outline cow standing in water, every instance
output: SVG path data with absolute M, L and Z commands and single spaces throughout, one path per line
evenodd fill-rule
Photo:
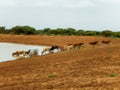
M 12 53 L 12 56 L 16 57 L 16 59 L 26 58 L 27 57 L 38 56 L 38 50 L 36 49 L 29 49 L 28 51 L 20 50 Z
M 36 49 L 29 49 L 25 54 L 29 56 L 30 57 L 34 56 L 38 56 L 38 51 L 40 50 Z
M 46 54 L 51 52 L 50 49 L 52 47 L 47 47 L 43 48 L 43 49 L 41 53 L 41 55 Z
M 18 56 L 16 57 L 21 56 L 25 56 L 25 51 L 24 50 L 20 50 L 20 51 L 13 52 L 12 55 L 13 56 Z
M 56 51 L 54 50 L 60 51 L 62 49 L 58 46 L 53 46 L 44 48 L 43 49 L 41 53 L 41 55 L 48 53 L 52 53 Z
M 50 50 L 51 52 L 55 52 L 55 50 L 60 51 L 62 49 L 58 46 L 51 46 Z

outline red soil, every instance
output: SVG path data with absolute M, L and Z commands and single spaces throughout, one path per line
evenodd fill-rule
M 119 86 L 120 80 L 120 50 L 120 40 L 118 39 L 110 39 L 112 40 L 112 44 L 105 45 L 101 43 L 102 40 L 109 40 L 110 38 L 99 37 L 81 36 L 36 36 L 32 35 L 28 36 L 20 35 L 0 35 L 0 41 L 3 42 L 7 42 L 22 43 L 26 44 L 47 45 L 55 45 L 64 46 L 68 44 L 72 44 L 76 43 L 81 42 L 85 43 L 85 48 L 84 48 L 80 50 L 64 51 L 47 55 L 39 56 L 26 59 L 23 59 L 5 62 L 0 63 L 0 90 L 119 90 L 120 88 L 120 84 Z M 100 41 L 99 46 L 92 47 L 92 46 L 87 43 L 91 42 L 96 40 Z

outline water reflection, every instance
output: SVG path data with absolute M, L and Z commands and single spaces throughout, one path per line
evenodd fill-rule
M 38 49 L 39 51 L 38 50 L 38 55 L 41 55 L 41 52 L 44 47 L 48 47 L 46 46 L 37 46 L 33 45 L 35 46 L 31 45 L 18 44 L 8 43 L 0 43 L 0 62 L 11 60 L 15 60 L 16 58 L 17 57 L 13 57 L 12 54 L 13 52 L 21 50 L 25 50 L 26 51 L 30 49 Z

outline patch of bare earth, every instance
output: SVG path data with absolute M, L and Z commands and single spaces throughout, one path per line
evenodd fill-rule
M 2 35 L 1 33 L 0 38 L 1 36 L 0 41 L 3 42 L 7 42 L 22 43 L 26 44 L 47 45 L 54 45 L 65 46 L 65 45 L 74 43 L 81 42 L 85 43 L 85 48 L 84 48 L 80 50 L 64 51 L 41 56 L 34 57 L 26 59 L 21 59 L 13 61 L 4 62 L 0 63 L 0 90 L 119 90 L 120 88 L 120 40 L 114 39 L 110 39 L 112 40 L 112 44 L 110 45 L 106 45 L 102 44 L 101 42 L 99 46 L 97 46 L 93 47 L 88 44 L 89 42 L 97 40 L 100 42 L 103 40 L 106 40 L 110 38 L 99 37 L 79 36 L 36 36 L 32 35 L 28 36 L 20 35 Z

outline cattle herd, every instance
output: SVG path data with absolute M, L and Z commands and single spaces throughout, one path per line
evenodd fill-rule
M 37 56 L 38 54 L 38 49 L 29 49 L 28 51 L 24 51 L 24 50 L 17 51 L 12 53 L 12 56 L 20 57 L 20 56 L 24 57 L 28 57 Z
M 85 43 L 78 43 L 76 44 L 69 44 L 64 47 L 64 49 L 68 51 L 73 50 L 79 49 L 85 47 Z M 100 46 L 100 42 L 96 40 L 97 41 L 92 41 L 87 44 L 91 45 L 93 47 L 98 46 L 96 45 Z M 111 44 L 111 40 L 105 40 L 101 41 L 101 43 L 106 45 Z
M 50 53 L 54 53 L 55 50 L 60 51 L 65 51 L 78 50 L 85 47 L 85 43 L 81 42 L 80 43 L 72 44 L 64 45 L 66 46 L 62 47 L 55 45 L 49 47 L 43 48 L 42 52 L 41 50 L 41 55 L 49 54 Z M 17 51 L 12 53 L 12 56 L 18 56 L 16 57 L 22 56 L 24 57 L 29 56 L 27 57 L 37 56 L 38 55 L 38 51 L 40 50 L 36 49 L 29 49 L 28 51 L 20 50 L 22 51 Z M 111 44 L 111 40 L 106 40 L 100 41 L 102 42 L 95 40 L 97 41 L 92 41 L 88 43 L 88 44 L 92 46 L 93 47 L 101 45 L 99 44 L 101 43 L 106 45 Z

